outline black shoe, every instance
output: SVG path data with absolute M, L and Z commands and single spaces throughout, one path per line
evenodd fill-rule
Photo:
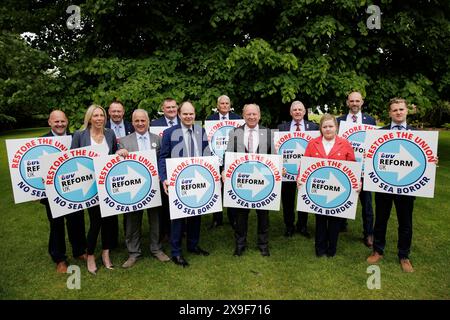
M 268 248 L 260 248 L 260 252 L 262 256 L 270 256 L 270 253 Z
M 306 238 L 311 238 L 311 236 L 309 232 L 305 229 L 300 229 L 299 232 L 299 234 L 305 237 Z
M 245 250 L 245 247 L 240 248 L 236 247 L 234 252 L 233 255 L 236 256 L 241 256 Z
M 173 256 L 171 259 L 174 263 L 181 266 L 186 267 L 189 265 L 187 261 L 181 256 Z
M 199 255 L 208 256 L 209 254 L 210 253 L 206 251 L 197 246 L 197 247 L 192 250 L 188 250 L 188 251 L 197 255 Z

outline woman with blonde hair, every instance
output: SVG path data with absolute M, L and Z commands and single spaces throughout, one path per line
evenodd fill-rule
M 82 129 L 74 133 L 70 149 L 74 149 L 89 146 L 98 145 L 101 153 L 108 154 L 114 154 L 117 150 L 117 143 L 114 131 L 105 127 L 107 118 L 105 109 L 98 105 L 93 104 L 88 108 L 86 112 Z M 90 221 L 90 225 L 87 237 L 87 267 L 89 272 L 95 275 L 97 270 L 95 255 L 94 256 L 98 236 L 101 229 L 102 247 L 102 261 L 104 266 L 108 269 L 113 269 L 113 265 L 110 259 L 109 253 L 114 237 L 114 224 L 117 224 L 117 216 L 113 216 L 102 218 L 101 215 L 99 205 L 93 207 L 89 207 L 88 210 Z

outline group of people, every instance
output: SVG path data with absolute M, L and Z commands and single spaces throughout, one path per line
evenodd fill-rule
M 161 105 L 163 116 L 150 122 L 147 110 L 139 109 L 133 110 L 131 123 L 124 121 L 125 107 L 119 102 L 113 102 L 108 109 L 109 120 L 104 108 L 98 105 L 91 105 L 86 112 L 83 128 L 73 134 L 71 149 L 98 144 L 105 154 L 117 154 L 124 157 L 130 152 L 154 149 L 157 155 L 159 175 L 161 183 L 162 206 L 147 210 L 150 232 L 150 252 L 160 262 L 172 261 L 176 264 L 186 268 L 189 264 L 182 254 L 182 238 L 186 236 L 187 250 L 193 254 L 206 256 L 210 253 L 199 247 L 201 215 L 186 218 L 170 220 L 169 213 L 166 158 L 207 156 L 212 154 L 207 141 L 205 129 L 195 123 L 195 107 L 188 100 L 178 105 L 175 99 L 166 98 Z M 57 272 L 65 273 L 68 267 L 66 254 L 64 221 L 65 219 L 74 258 L 87 262 L 87 269 L 92 275 L 97 273 L 95 251 L 98 237 L 101 231 L 102 247 L 102 262 L 106 269 L 114 269 L 109 250 L 117 248 L 119 235 L 118 216 L 101 217 L 99 206 L 88 207 L 89 229 L 86 237 L 84 223 L 84 211 L 79 211 L 57 218 L 52 218 L 47 199 L 43 199 L 50 225 L 49 252 L 56 265 Z M 372 205 L 372 193 L 361 190 L 359 196 L 362 206 L 364 244 L 373 250 L 367 259 L 368 263 L 377 263 L 382 259 L 386 242 L 386 230 L 392 207 L 395 203 L 398 220 L 398 257 L 403 271 L 412 272 L 413 268 L 409 259 L 412 237 L 412 217 L 414 197 L 402 195 L 375 193 L 375 220 Z M 309 141 L 304 156 L 341 160 L 356 161 L 353 149 L 347 140 L 338 136 L 338 124 L 342 121 L 375 125 L 375 119 L 361 111 L 364 102 L 361 93 L 353 92 L 348 95 L 347 102 L 349 113 L 338 118 L 328 114 L 323 115 L 318 125 L 305 119 L 306 109 L 302 102 L 294 101 L 290 108 L 291 121 L 278 125 L 278 131 L 291 131 L 320 130 L 320 136 Z M 258 104 L 247 104 L 243 107 L 242 116 L 246 124 L 231 131 L 226 151 L 267 154 L 272 153 L 271 130 L 260 125 L 261 112 Z M 346 219 L 316 214 L 315 219 L 315 250 L 317 257 L 336 255 L 339 232 L 346 229 Z M 307 227 L 308 213 L 298 212 L 297 224 L 294 206 L 296 189 L 300 186 L 299 182 L 283 182 L 281 194 L 286 237 L 292 237 L 295 231 L 306 237 L 311 237 Z M 124 214 L 123 225 L 128 257 L 121 267 L 130 269 L 142 255 L 141 240 L 141 230 L 143 210 Z M 234 256 L 241 256 L 247 248 L 247 234 L 250 209 L 238 208 L 227 208 L 227 216 L 234 231 L 235 243 Z M 381 129 L 392 130 L 415 130 L 407 124 L 408 105 L 404 99 L 396 98 L 390 101 L 388 106 L 391 123 Z M 269 214 L 267 210 L 256 210 L 257 222 L 257 245 L 262 256 L 270 256 L 269 245 Z M 50 115 L 48 122 L 51 129 L 47 136 L 69 135 L 67 117 L 61 110 L 55 110 Z M 218 112 L 210 116 L 206 120 L 229 120 L 242 118 L 230 110 L 232 104 L 228 96 L 219 96 L 217 103 Z M 211 228 L 223 225 L 223 213 L 213 213 Z M 167 127 L 161 137 L 149 132 L 150 125 Z M 171 252 L 170 257 L 163 251 L 162 240 L 170 238 Z

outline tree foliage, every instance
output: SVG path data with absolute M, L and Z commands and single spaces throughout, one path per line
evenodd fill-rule
M 138 107 L 146 108 L 155 117 L 163 97 L 173 96 L 178 100 L 190 99 L 194 102 L 200 120 L 210 113 L 219 94 L 229 94 L 238 112 L 245 103 L 256 102 L 262 107 L 264 124 L 272 126 L 288 117 L 288 105 L 295 99 L 301 100 L 309 107 L 327 104 L 341 112 L 346 111 L 345 100 L 349 90 L 360 90 L 366 97 L 365 110 L 386 119 L 386 103 L 393 96 L 402 96 L 418 107 L 417 119 L 436 125 L 447 121 L 448 115 L 445 108 L 450 100 L 450 41 L 449 2 L 436 0 L 400 1 L 383 0 L 377 2 L 346 0 L 325 1 L 319 0 L 245 0 L 115 1 L 111 0 L 63 1 L 7 1 L 0 11 L 0 27 L 8 32 L 1 35 L 2 45 L 13 33 L 34 32 L 38 37 L 28 39 L 33 49 L 27 47 L 16 38 L 14 52 L 1 48 L 1 58 L 10 61 L 24 61 L 23 66 L 29 69 L 28 87 L 5 87 L 4 82 L 17 81 L 21 74 L 13 68 L 2 70 L 0 81 L 2 96 L 0 113 L 14 118 L 26 104 L 42 108 L 42 112 L 55 107 L 63 108 L 69 114 L 74 125 L 80 124 L 86 106 L 94 102 L 107 106 L 113 99 L 121 99 L 129 111 Z M 70 4 L 80 5 L 82 29 L 74 30 L 67 28 L 66 21 L 71 14 L 65 11 Z M 381 8 L 381 29 L 369 29 L 366 24 L 370 14 L 365 11 L 373 3 Z M 58 68 L 58 77 L 50 77 L 43 72 L 52 65 Z

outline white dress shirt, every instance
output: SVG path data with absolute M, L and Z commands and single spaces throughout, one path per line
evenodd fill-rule
M 259 125 L 256 125 L 253 129 L 253 151 L 251 152 L 255 153 L 258 148 L 259 144 Z M 251 129 L 246 125 L 244 127 L 244 143 L 246 148 L 248 148 L 248 142 L 249 134 Z
M 362 114 L 360 110 L 356 115 L 357 118 L 356 123 L 357 124 L 362 124 Z M 353 114 L 351 113 L 350 112 L 347 116 L 346 121 L 349 123 L 354 123 L 353 120 Z
M 297 130 L 296 121 L 294 120 L 291 121 L 290 131 L 295 131 Z M 299 122 L 300 126 L 300 131 L 305 131 L 304 119 L 303 121 L 303 119 Z
M 136 132 L 136 134 L 138 145 L 139 151 L 149 150 L 150 148 L 150 136 L 148 132 L 142 135 Z
M 326 139 L 322 137 L 322 142 L 326 155 L 328 155 L 333 147 L 335 143 L 335 138 L 331 140 L 326 140 Z
M 121 123 L 117 124 L 110 120 L 111 129 L 113 129 L 115 133 L 116 137 L 116 138 L 120 138 L 126 136 L 125 125 L 124 126 L 124 122 L 122 119 Z

